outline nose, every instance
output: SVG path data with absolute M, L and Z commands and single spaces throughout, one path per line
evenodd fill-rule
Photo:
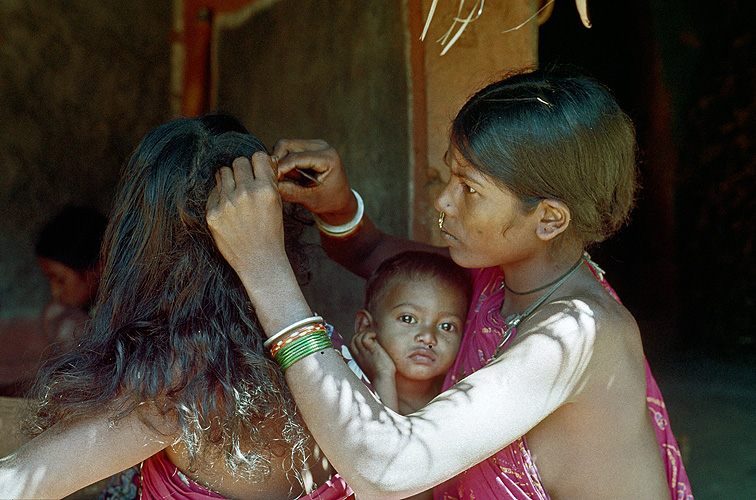
M 453 212 L 450 194 L 450 180 L 445 186 L 442 191 L 438 194 L 434 202 L 434 207 L 440 212 L 445 212 L 447 215 Z
M 436 337 L 434 332 L 429 328 L 424 329 L 415 336 L 415 341 L 425 345 L 431 347 L 436 345 L 437 341 Z

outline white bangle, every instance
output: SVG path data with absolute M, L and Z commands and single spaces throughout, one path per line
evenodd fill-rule
M 316 323 L 323 322 L 323 318 L 320 316 L 313 316 L 301 320 L 294 323 L 286 327 L 272 336 L 267 339 L 264 343 L 264 348 L 268 348 L 272 345 L 283 336 L 300 327 L 303 326 Z
M 345 224 L 336 226 L 325 223 L 317 214 L 313 214 L 313 217 L 318 228 L 324 233 L 331 236 L 340 237 L 346 236 L 350 234 L 361 225 L 360 224 L 364 215 L 364 203 L 362 198 L 355 190 L 351 189 L 356 198 L 358 206 L 357 211 L 353 219 L 346 223 Z

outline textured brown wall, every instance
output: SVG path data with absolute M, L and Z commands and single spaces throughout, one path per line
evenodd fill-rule
M 455 34 L 461 25 L 454 23 L 454 18 L 459 15 L 459 3 L 454 1 L 440 2 L 429 26 L 425 41 L 425 65 L 427 96 L 427 145 L 428 159 L 426 181 L 422 192 L 427 201 L 426 211 L 415 215 L 429 230 L 431 242 L 437 245 L 444 244 L 436 227 L 438 214 L 432 204 L 449 178 L 448 168 L 442 160 L 448 147 L 448 132 L 451 121 L 468 98 L 485 85 L 501 78 L 504 74 L 515 70 L 537 66 L 538 20 L 532 17 L 537 9 L 537 2 L 530 0 L 487 0 L 479 17 L 466 27 L 457 41 L 442 55 L 445 46 L 437 43 L 452 26 Z M 464 3 L 463 18 L 467 17 L 475 2 Z M 430 10 L 431 0 L 422 0 L 424 16 Z M 516 30 L 506 33 L 502 32 L 520 25 L 527 19 L 532 19 Z
M 405 22 L 402 1 L 365 2 L 360 0 L 321 0 L 317 2 L 281 0 L 260 11 L 232 16 L 217 21 L 225 28 L 220 29 L 218 55 L 218 107 L 237 115 L 270 149 L 279 137 L 322 138 L 338 149 L 349 174 L 351 186 L 363 195 L 368 215 L 384 230 L 402 236 L 408 236 L 410 173 L 410 156 Z M 316 252 L 313 282 L 305 291 L 312 307 L 327 317 L 346 336 L 351 335 L 353 316 L 362 304 L 363 281 L 325 259 L 323 252 Z M 318 241 L 314 228 L 307 236 L 312 241 Z
M 171 2 L 96 0 L 3 0 L 0 4 L 0 201 L 0 317 L 34 314 L 47 299 L 46 283 L 37 268 L 33 253 L 33 242 L 40 227 L 66 203 L 88 204 L 107 212 L 121 163 L 149 129 L 170 117 L 168 96 L 171 14 Z

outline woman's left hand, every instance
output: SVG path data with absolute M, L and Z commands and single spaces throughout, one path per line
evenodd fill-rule
M 219 250 L 226 260 L 237 272 L 243 278 L 251 273 L 256 276 L 278 262 L 284 262 L 288 266 L 284 248 L 284 239 L 282 209 L 282 202 L 277 186 L 277 176 L 269 156 L 261 151 L 253 155 L 251 161 L 247 158 L 236 158 L 231 167 L 221 167 L 216 174 L 216 185 L 210 192 L 206 207 L 206 218 L 211 232 Z M 265 278 L 258 275 L 257 279 Z

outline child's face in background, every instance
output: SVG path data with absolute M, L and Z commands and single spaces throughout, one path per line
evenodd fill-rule
M 87 308 L 91 302 L 97 288 L 98 278 L 96 271 L 79 272 L 59 262 L 43 257 L 38 257 L 38 264 L 49 281 L 51 294 L 56 302 L 68 306 L 82 308 Z
M 373 320 L 378 343 L 384 348 L 395 363 L 397 378 L 401 377 L 412 380 L 428 380 L 445 375 L 455 360 L 461 341 L 466 313 L 469 305 L 464 295 L 454 286 L 440 279 L 431 277 L 414 281 L 395 280 L 389 284 L 383 299 L 378 305 Z

